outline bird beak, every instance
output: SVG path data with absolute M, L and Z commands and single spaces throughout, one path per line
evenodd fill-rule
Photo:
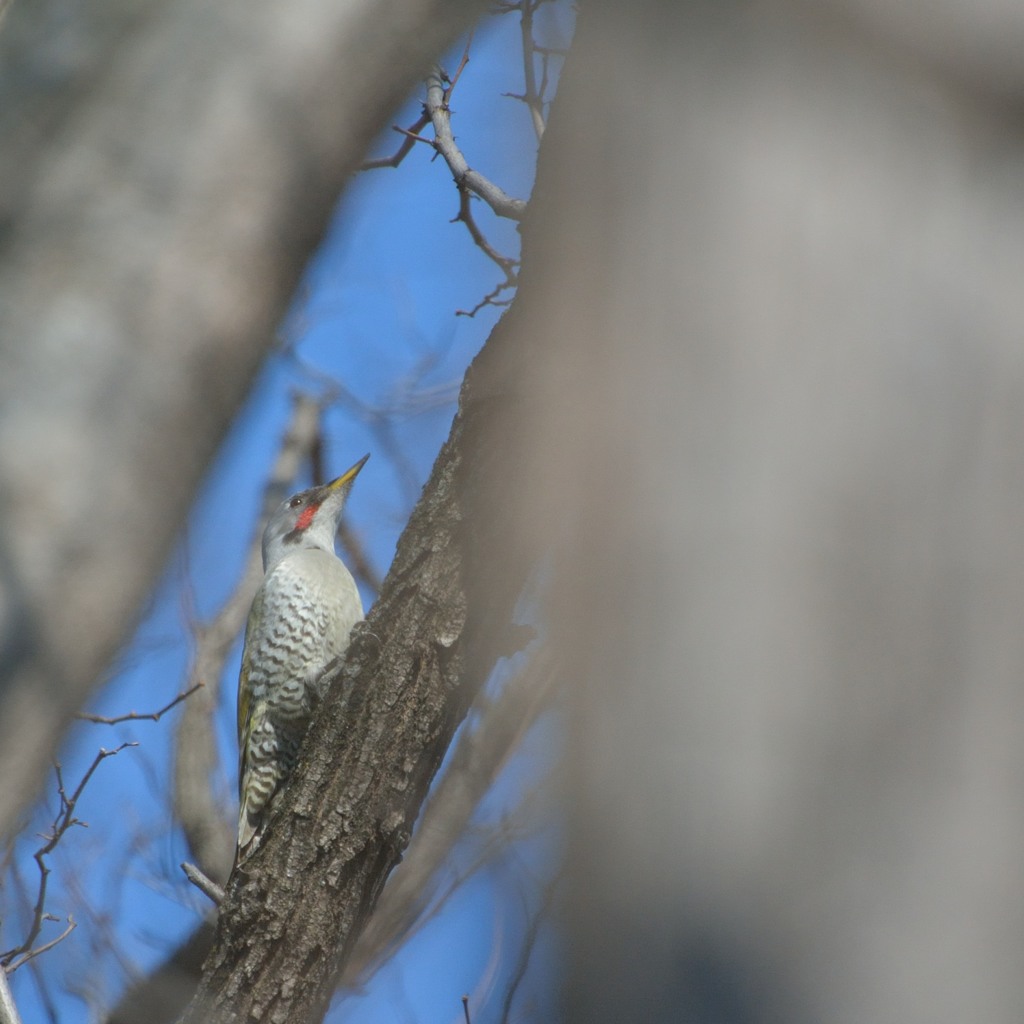
M 332 492 L 335 492 L 343 489 L 352 482 L 368 459 L 371 455 L 368 453 L 343 474 L 328 484 L 327 489 Z

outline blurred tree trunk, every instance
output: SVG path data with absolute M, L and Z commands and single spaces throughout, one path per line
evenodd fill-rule
M 567 1017 L 570 1022 L 900 1021 L 904 1024 L 1019 1019 L 1024 1009 L 1024 629 L 1024 152 L 1020 116 L 1024 8 L 988 3 L 743 4 L 598 1 L 584 9 L 542 154 L 520 295 L 521 358 L 544 389 L 531 462 L 545 478 L 546 502 L 529 518 L 539 537 L 551 536 L 553 507 L 571 511 L 553 574 L 551 644 L 572 675 Z
M 55 3 L 14 3 L 4 19 L 0 114 L 5 144 L 0 161 L 0 700 L 0 834 L 33 796 L 65 725 L 131 631 L 209 460 L 241 402 L 349 173 L 418 75 L 480 8 L 477 0 L 348 0 L 342 3 L 178 0 L 159 4 L 140 0 L 74 9 Z

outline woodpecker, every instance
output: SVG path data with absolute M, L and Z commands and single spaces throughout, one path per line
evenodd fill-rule
M 239 789 L 240 808 L 236 865 L 242 863 L 260 844 L 270 801 L 293 769 L 316 702 L 323 696 L 325 670 L 344 655 L 353 625 L 364 617 L 356 582 L 335 551 L 335 537 L 342 510 L 355 478 L 367 460 L 369 454 L 332 482 L 300 492 L 284 501 L 269 520 L 262 539 L 264 578 L 253 603 L 247 622 L 238 690 Z

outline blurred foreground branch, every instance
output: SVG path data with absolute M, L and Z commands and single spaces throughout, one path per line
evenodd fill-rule
M 286 6 L 266 0 L 227 0 L 212 7 L 173 0 L 140 17 L 135 6 L 103 8 L 117 24 L 81 67 L 68 59 L 69 79 L 58 88 L 20 53 L 0 83 L 5 136 L 25 148 L 4 147 L 0 199 L 5 225 L 0 242 L 0 665 L 0 834 L 35 794 L 63 730 L 133 627 L 210 459 L 239 406 L 342 187 L 384 121 L 426 66 L 481 9 L 477 0 L 367 0 L 339 6 L 304 0 Z M 0 37 L 46 44 L 47 5 L 13 4 Z M 93 5 L 83 5 L 71 18 L 94 17 Z M 35 34 L 24 27 L 36 15 L 45 23 Z M 345 124 L 339 131 L 338 102 L 344 96 Z

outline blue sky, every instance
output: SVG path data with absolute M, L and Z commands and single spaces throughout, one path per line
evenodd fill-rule
M 446 167 L 421 145 L 398 168 L 365 172 L 353 180 L 295 298 L 274 350 L 209 473 L 179 544 L 137 630 L 91 710 L 108 715 L 157 709 L 180 691 L 190 660 L 190 617 L 207 618 L 230 592 L 238 576 L 267 473 L 287 421 L 294 387 L 319 392 L 326 377 L 339 382 L 358 402 L 331 405 L 325 417 L 325 467 L 339 473 L 368 451 L 373 455 L 356 484 L 348 507 L 352 523 L 381 576 L 390 562 L 396 540 L 449 428 L 462 375 L 500 314 L 487 308 L 471 319 L 454 313 L 473 307 L 502 277 L 472 242 L 462 225 L 450 223 L 459 203 Z M 135 971 L 145 973 L 193 929 L 205 900 L 182 879 L 177 864 L 188 856 L 181 835 L 170 826 L 168 773 L 174 721 L 169 715 L 161 723 L 76 724 L 61 754 L 66 783 L 75 784 L 99 748 L 131 740 L 140 744 L 101 764 L 77 811 L 89 827 L 71 830 L 53 857 L 47 911 L 78 920 L 78 928 L 63 944 L 34 962 L 60 1022 L 89 1021 L 91 1004 L 110 1005 Z M 376 1022 L 463 1021 L 460 997 L 470 994 L 474 1024 L 498 1020 L 506 975 L 515 962 L 558 838 L 555 830 L 541 828 L 474 875 L 364 992 L 337 1002 L 329 1020 L 372 1019 Z M 525 198 L 532 182 L 536 142 L 526 108 L 501 94 L 523 88 L 518 17 L 488 18 L 474 39 L 470 60 L 453 98 L 455 132 L 471 164 L 513 195 Z M 481 809 L 476 826 L 501 819 L 550 764 L 559 729 L 551 720 L 540 722 Z M 553 936 L 543 932 L 512 1019 L 551 1020 L 556 957 Z M 234 809 L 234 683 L 238 650 L 231 658 L 218 728 L 226 765 L 221 785 L 225 806 Z M 17 866 L 33 895 L 37 873 L 30 856 L 56 805 L 52 787 L 17 845 Z M 26 1024 L 49 1019 L 40 987 L 26 967 L 11 982 Z M 516 252 L 516 226 L 496 219 L 477 202 L 478 221 L 500 250 Z M 396 407 L 403 410 L 385 421 L 399 459 L 390 458 L 372 414 Z M 7 911 L 0 949 L 21 941 L 24 918 Z M 478 831 L 455 850 L 452 871 L 473 861 Z M 422 102 L 417 94 L 395 118 L 402 125 L 416 120 Z M 567 43 L 570 13 L 561 10 L 554 41 Z M 400 137 L 387 131 L 376 151 L 392 152 Z M 445 62 L 450 71 L 457 64 L 461 46 Z M 48 923 L 42 942 L 63 927 Z

